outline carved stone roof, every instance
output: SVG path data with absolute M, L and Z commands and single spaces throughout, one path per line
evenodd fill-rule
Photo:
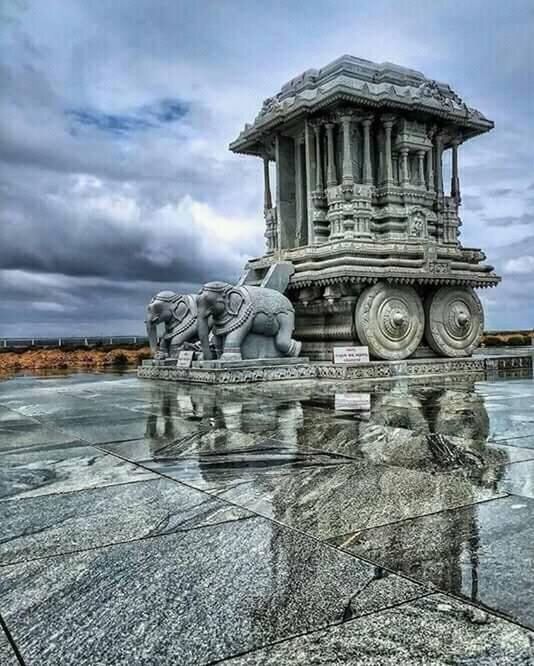
M 259 155 L 264 140 L 273 132 L 303 115 L 327 109 L 337 103 L 354 104 L 371 109 L 413 112 L 430 116 L 461 128 L 466 139 L 494 128 L 494 124 L 476 109 L 468 107 L 449 85 L 425 77 L 422 73 L 387 62 L 379 64 L 345 54 L 321 69 L 310 69 L 283 85 L 279 93 L 265 100 L 252 125 L 247 124 L 236 140 L 229 145 L 232 151 Z

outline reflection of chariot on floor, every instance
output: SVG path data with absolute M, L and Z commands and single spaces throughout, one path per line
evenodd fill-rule
M 483 310 L 475 289 L 497 285 L 499 279 L 480 250 L 464 248 L 459 242 L 459 207 L 461 202 L 458 162 L 458 147 L 466 140 L 490 130 L 494 124 L 476 110 L 468 107 L 448 85 L 429 80 L 418 72 L 386 63 L 380 65 L 345 55 L 321 70 L 309 70 L 283 86 L 278 94 L 267 101 L 252 125 L 248 125 L 230 147 L 235 152 L 262 157 L 264 165 L 267 254 L 248 263 L 242 280 L 244 284 L 262 285 L 275 265 L 287 262 L 292 268 L 286 292 L 296 308 L 296 339 L 303 341 L 303 355 L 316 360 L 330 360 L 335 345 L 366 344 L 374 357 L 393 361 L 427 353 L 453 357 L 471 355 L 479 343 L 483 328 Z M 271 192 L 270 163 L 275 162 L 276 184 L 275 206 Z M 444 193 L 444 171 L 450 169 L 450 193 Z

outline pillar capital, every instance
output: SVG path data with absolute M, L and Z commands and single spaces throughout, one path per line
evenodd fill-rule
M 385 114 L 380 117 L 380 118 L 385 129 L 387 130 L 391 130 L 394 125 L 396 121 L 396 116 L 392 114 Z
M 443 129 L 438 129 L 435 133 L 434 137 L 435 139 L 436 145 L 442 146 L 444 143 L 446 139 L 447 134 L 445 130 Z
M 343 123 L 350 122 L 356 118 L 356 114 L 354 110 L 350 109 L 339 109 L 335 114 L 335 119 Z

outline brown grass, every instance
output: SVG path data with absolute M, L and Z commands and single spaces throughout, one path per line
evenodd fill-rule
M 489 346 L 528 346 L 532 344 L 532 340 L 534 337 L 534 331 L 530 332 L 513 332 L 491 333 L 485 334 L 482 339 L 482 344 Z
M 27 350 L 20 352 L 8 352 L 0 354 L 0 371 L 37 370 L 35 369 L 94 368 L 136 366 L 143 360 L 150 357 L 150 351 L 147 346 L 140 349 L 118 349 L 106 350 L 90 349 L 70 350 L 48 349 Z

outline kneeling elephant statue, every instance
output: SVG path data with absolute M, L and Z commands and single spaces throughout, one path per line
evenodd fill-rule
M 154 358 L 159 359 L 170 357 L 176 357 L 181 349 L 198 341 L 197 318 L 197 296 L 192 294 L 184 295 L 177 294 L 171 291 L 162 291 L 155 295 L 147 307 L 147 313 L 146 324 L 150 347 Z M 163 324 L 165 331 L 158 341 L 157 330 L 158 324 Z
M 281 293 L 273 289 L 245 285 L 235 286 L 221 282 L 211 282 L 203 286 L 197 298 L 198 318 L 198 332 L 203 351 L 204 359 L 213 359 L 213 353 L 209 337 L 211 331 L 217 356 L 222 360 L 240 360 L 244 358 L 257 358 L 299 356 L 301 344 L 292 338 L 294 327 L 294 310 L 290 301 Z

